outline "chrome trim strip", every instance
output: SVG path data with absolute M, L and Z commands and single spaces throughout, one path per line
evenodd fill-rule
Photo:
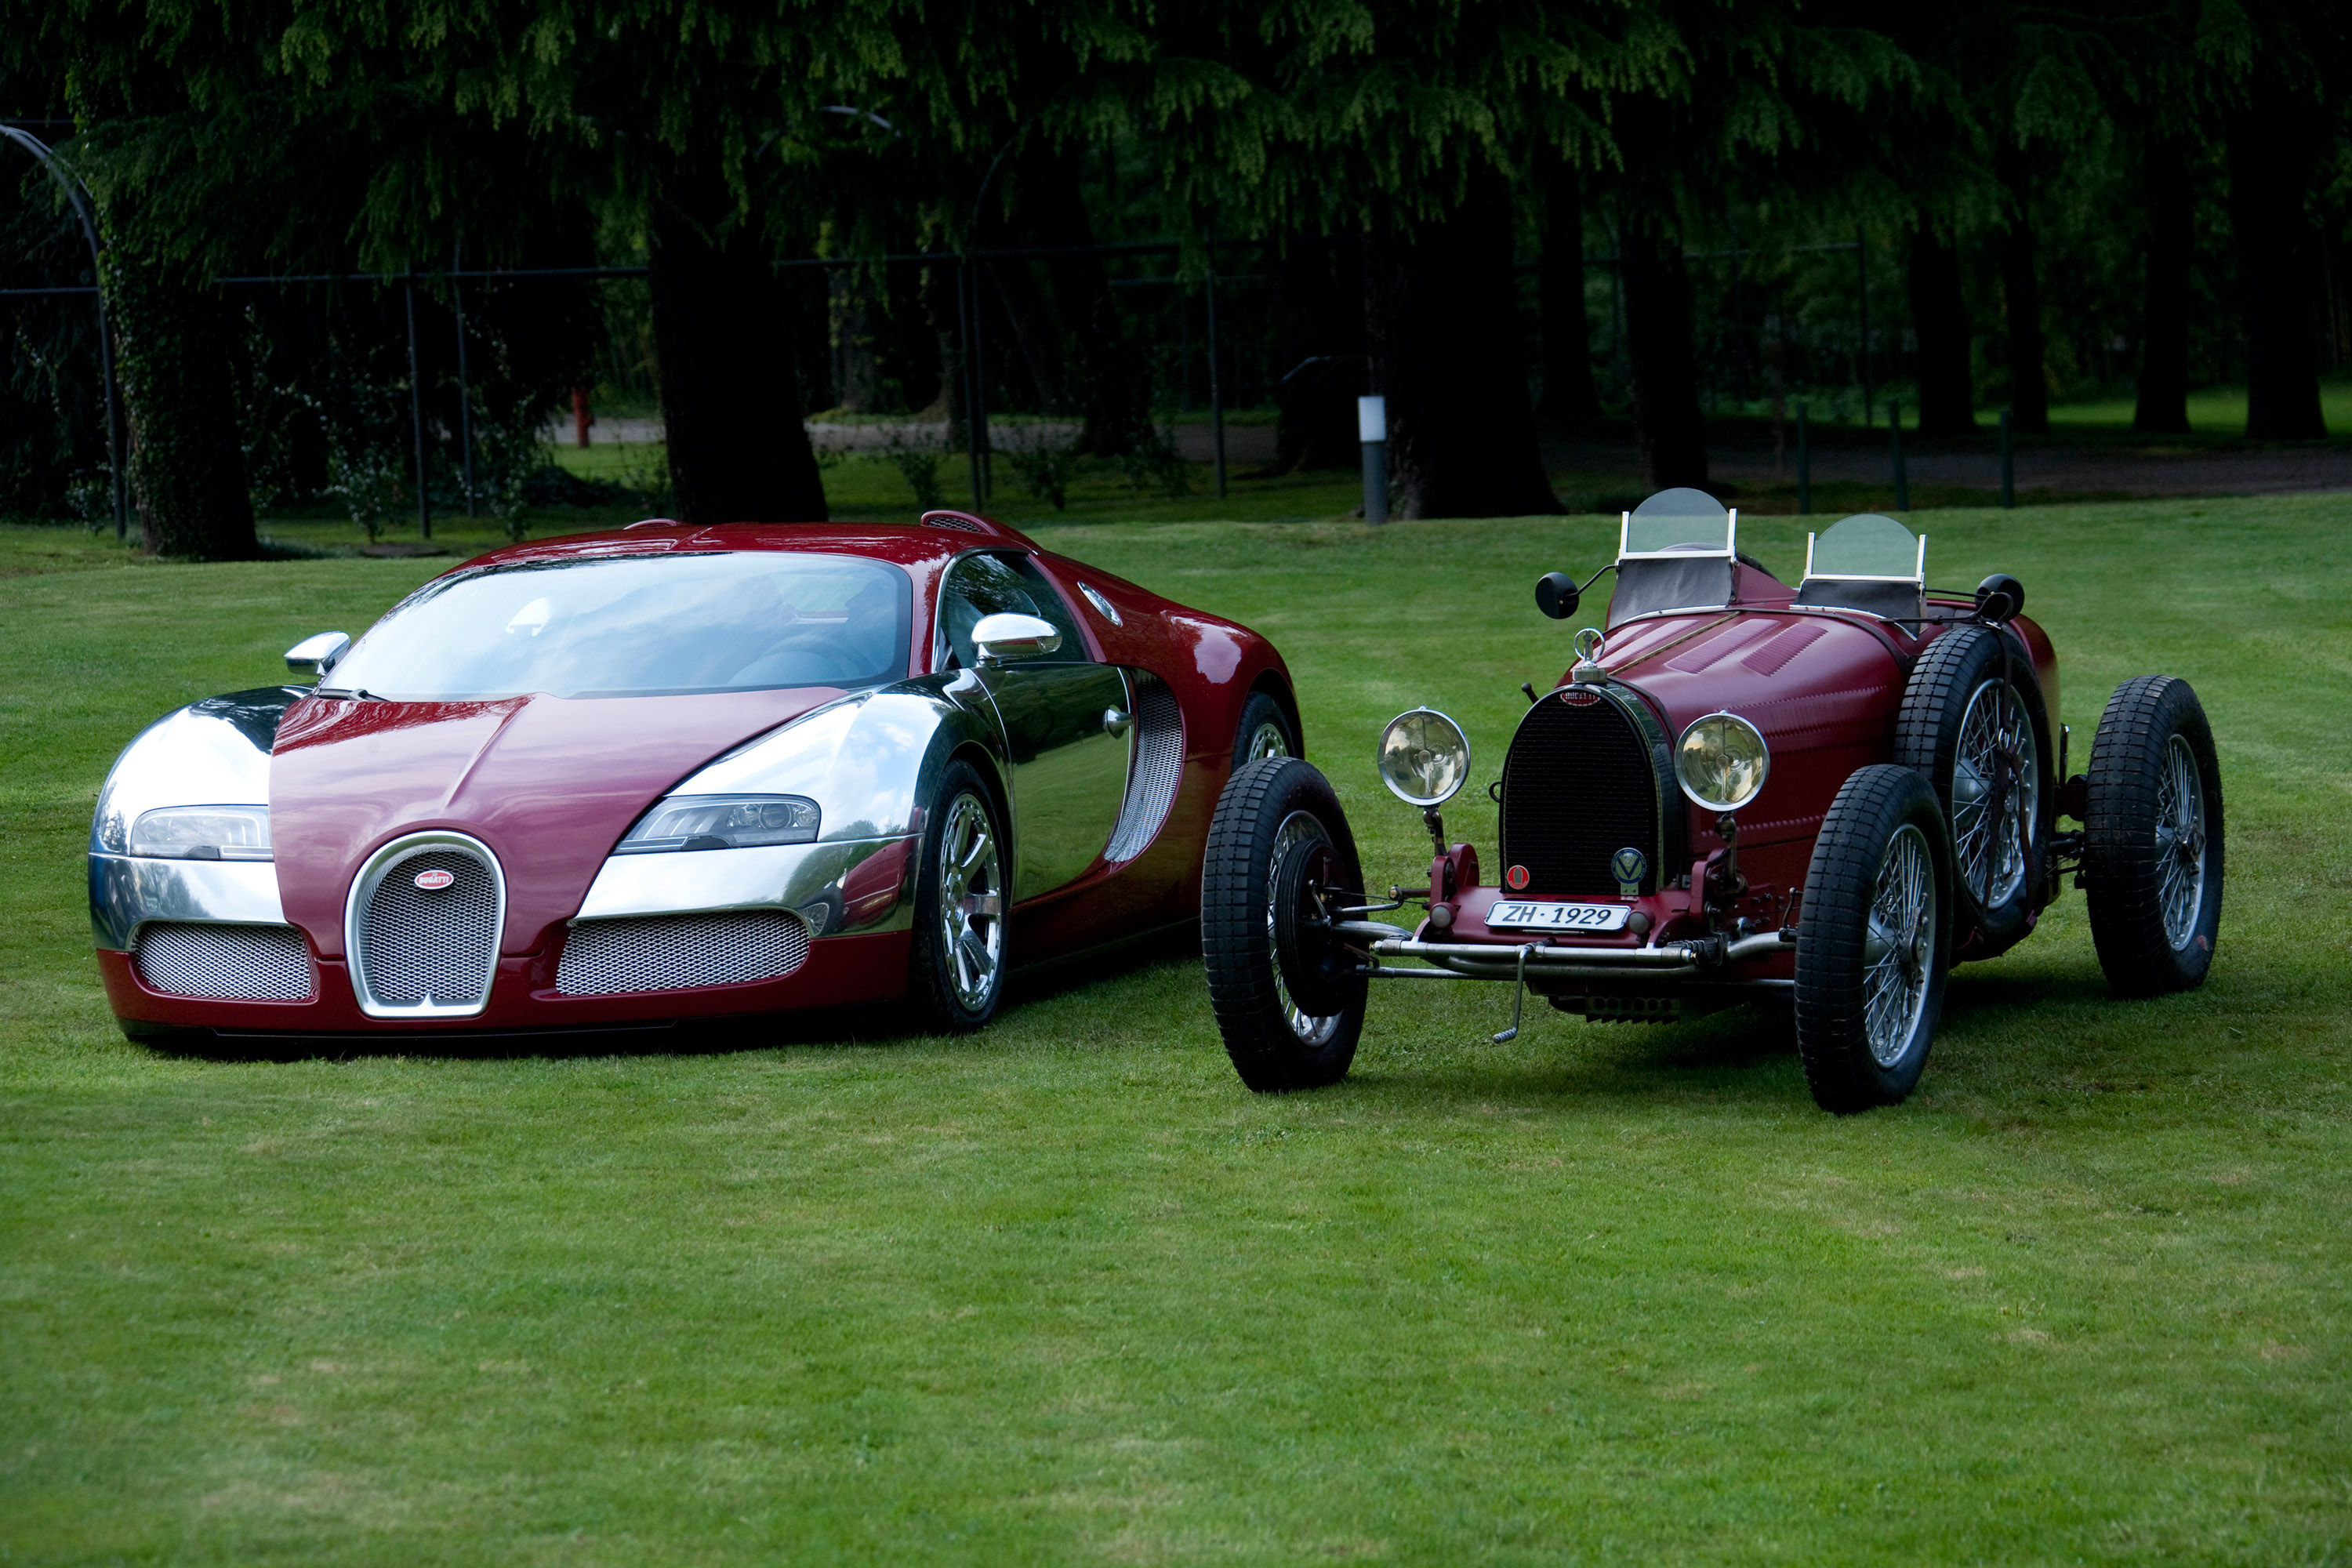
M 886 928 L 905 918 L 911 903 L 903 882 L 889 908 L 866 913 L 856 925 L 842 923 L 845 880 L 868 859 L 891 846 L 910 841 L 916 835 L 901 834 L 880 837 L 799 845 L 614 856 L 604 861 L 573 920 L 581 921 L 642 916 L 779 908 L 803 912 L 818 937 Z M 820 902 L 828 908 L 828 921 L 822 926 L 805 911 Z
M 274 862 L 171 860 L 95 853 L 89 856 L 89 900 L 94 939 L 100 948 L 128 952 L 134 947 L 140 927 L 150 922 L 286 925 Z
M 354 878 L 347 897 L 343 932 L 345 955 L 355 996 L 362 1012 L 373 1017 L 457 1017 L 478 1016 L 487 1008 L 504 943 L 507 892 L 501 864 L 486 844 L 466 834 L 437 829 L 402 835 L 373 852 Z M 375 997 L 370 986 L 360 928 L 362 915 L 376 889 L 398 864 L 421 853 L 442 847 L 460 849 L 478 858 L 490 874 L 495 896 L 494 937 L 490 943 L 480 1001 L 470 1003 L 385 1004 Z

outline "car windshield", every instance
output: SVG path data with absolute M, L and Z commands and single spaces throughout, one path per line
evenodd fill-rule
M 1844 518 L 1810 542 L 1807 578 L 1879 578 L 1920 581 L 1922 563 L 1921 540 L 1899 521 L 1879 514 L 1857 514 Z
M 669 695 L 803 686 L 852 687 L 902 676 L 907 665 L 911 586 L 904 572 L 885 564 L 844 555 L 760 552 L 603 557 L 500 565 L 434 582 L 394 608 L 331 670 L 324 686 L 406 700 L 475 699 L 537 692 L 569 698 Z
M 1678 488 L 1660 491 L 1647 498 L 1630 513 L 1625 527 L 1622 553 L 1635 556 L 1666 552 L 1689 551 L 1726 553 L 1731 550 L 1730 517 L 1727 509 L 1715 498 L 1695 489 Z

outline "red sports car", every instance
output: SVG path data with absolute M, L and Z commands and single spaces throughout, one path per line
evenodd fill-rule
M 1227 787 L 1209 838 L 1202 935 L 1212 994 L 1229 1054 L 1248 1086 L 1271 1091 L 1331 1082 L 1349 1069 L 1373 982 L 1486 979 L 1513 984 L 1512 1037 L 1526 989 L 1591 1021 L 1675 1021 L 1747 1001 L 1793 1005 L 1796 1039 L 1817 1102 L 1840 1112 L 1902 1100 L 1921 1077 L 1952 963 L 1993 957 L 2027 936 L 2071 869 L 2084 889 L 2099 961 L 2117 994 L 2149 994 L 2200 984 L 2218 939 L 2223 875 L 2222 791 L 2210 728 L 2188 682 L 2161 675 L 2127 680 L 2106 703 L 2084 775 L 2069 776 L 2055 656 L 2012 576 L 1995 574 L 1969 594 L 1928 589 L 1925 541 L 1885 516 L 1848 517 L 1810 542 L 1804 578 L 1786 585 L 1737 547 L 1737 515 L 1698 490 L 1656 494 L 1623 518 L 1607 627 L 1577 634 L 1578 662 L 1549 692 L 1533 689 L 1490 794 L 1500 805 L 1499 875 L 1486 882 L 1473 845 L 1447 842 L 1438 808 L 1472 777 L 1469 741 L 1444 714 L 1416 709 L 1389 724 L 1376 759 L 1391 792 L 1422 811 L 1434 845 L 1424 890 L 1367 894 L 1352 837 L 1326 780 L 1296 757 L 1245 766 Z M 1538 584 L 1538 606 L 1558 619 L 1574 613 L 1583 589 L 1556 573 Z M 1412 930 L 1372 919 L 1411 902 L 1426 906 Z
M 1008 965 L 1052 960 L 1195 918 L 1203 843 L 1218 794 L 1238 763 L 1299 751 L 1300 724 L 1285 664 L 1262 637 L 1069 560 L 987 520 L 942 510 L 908 526 L 638 524 L 616 532 L 507 548 L 457 567 L 407 596 L 358 641 L 323 632 L 288 653 L 319 682 L 230 693 L 173 711 L 128 746 L 99 795 L 89 850 L 90 900 L 100 967 L 113 1012 L 132 1037 L 206 1030 L 223 1037 L 417 1035 L 588 1029 L 908 997 L 932 1028 L 972 1029 L 995 1011 Z

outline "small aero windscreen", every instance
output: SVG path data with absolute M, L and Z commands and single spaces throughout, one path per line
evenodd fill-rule
M 1856 514 L 1842 520 L 1822 533 L 1809 535 L 1807 566 L 1795 600 L 1798 605 L 1857 609 L 1890 619 L 1912 621 L 1921 617 L 1925 579 L 1924 560 L 1927 541 L 1895 520 L 1877 514 Z
M 1621 546 L 1609 619 L 1612 626 L 1640 616 L 1672 610 L 1722 607 L 1729 604 L 1733 594 L 1737 513 L 1709 495 L 1695 489 L 1678 488 L 1655 493 L 1621 519 Z
M 598 557 L 495 567 L 429 584 L 379 621 L 333 669 L 326 686 L 404 700 L 464 700 L 538 692 L 572 699 L 677 695 L 810 686 L 855 687 L 905 675 L 911 597 L 909 579 L 897 567 L 850 556 L 761 552 Z

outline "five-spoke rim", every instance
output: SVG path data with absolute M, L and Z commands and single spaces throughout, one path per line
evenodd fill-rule
M 1286 736 L 1278 723 L 1270 720 L 1262 722 L 1250 736 L 1244 760 L 1244 764 L 1265 758 L 1290 755 Z
M 2158 776 L 2155 834 L 2158 872 L 2158 898 L 2166 938 L 2175 951 L 2187 947 L 2196 934 L 2201 908 L 2206 866 L 2206 818 L 2200 773 L 2192 751 L 2184 738 L 2176 734 L 2169 739 Z
M 1296 847 L 1314 843 L 1328 843 L 1328 836 L 1318 820 L 1307 811 L 1292 812 L 1279 826 L 1269 860 L 1265 917 L 1270 963 L 1278 1006 L 1294 1035 L 1307 1045 L 1321 1046 L 1338 1031 L 1343 1015 L 1307 1016 L 1294 1001 L 1276 953 L 1275 884 L 1286 855 Z
M 1936 952 L 1937 921 L 1934 867 L 1927 840 L 1916 826 L 1906 823 L 1895 832 L 1878 869 L 1864 944 L 1865 1037 L 1873 1058 L 1880 1067 L 1892 1068 L 1903 1057 L 1916 1033 L 1926 1005 Z
M 1002 963 L 1003 938 L 1003 889 L 999 849 L 987 806 L 976 795 L 961 793 L 950 807 L 940 842 L 939 875 L 940 937 L 952 984 L 963 1007 L 975 1012 L 986 1005 L 995 986 Z
M 2038 745 L 2026 709 L 2008 682 L 1996 679 L 1979 684 L 1963 714 L 1955 760 L 1952 793 L 1954 843 L 1961 880 L 1987 910 L 2000 907 L 2014 896 L 2029 873 L 2029 850 L 2038 820 L 2039 785 Z

